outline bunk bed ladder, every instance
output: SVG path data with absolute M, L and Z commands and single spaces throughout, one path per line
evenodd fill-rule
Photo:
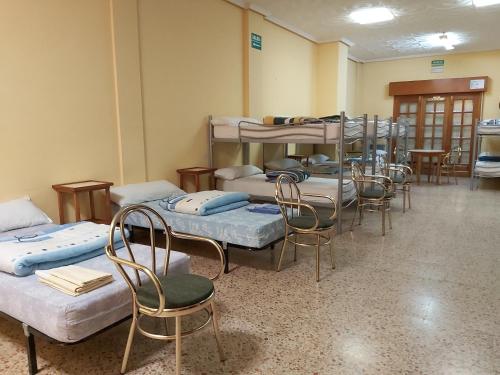
M 377 143 L 378 119 L 378 115 L 375 115 L 374 118 L 373 131 L 372 150 L 371 170 L 371 174 L 374 175 L 376 174 L 376 165 L 377 147 Z

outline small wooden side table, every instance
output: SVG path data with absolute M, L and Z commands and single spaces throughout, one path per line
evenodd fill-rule
M 297 161 L 301 163 L 304 158 L 306 159 L 306 166 L 308 166 L 309 162 L 309 157 L 308 155 L 298 154 L 290 154 L 292 155 L 287 155 L 286 158 L 289 158 Z
M 436 184 L 440 185 L 440 176 L 441 174 L 440 169 L 443 155 L 445 154 L 445 150 L 441 149 L 413 149 L 408 151 L 411 153 L 412 161 L 416 160 L 416 178 L 418 186 L 421 179 L 422 157 L 429 157 L 431 166 L 431 169 L 432 165 L 433 157 L 437 157 L 437 169 Z M 432 174 L 432 168 L 429 172 L 428 179 L 430 183 L 430 175 Z
M 209 174 L 210 182 L 210 188 L 211 190 L 215 189 L 215 180 L 214 173 L 217 168 L 199 167 L 191 167 L 189 168 L 177 169 L 177 173 L 179 174 L 179 184 L 181 189 L 184 190 L 185 182 L 185 178 L 188 176 L 192 176 L 194 177 L 196 192 L 200 192 L 200 175 Z
M 59 215 L 61 224 L 65 223 L 64 207 L 63 200 L 63 194 L 68 193 L 72 194 L 75 208 L 75 217 L 76 221 L 81 221 L 80 210 L 80 204 L 78 194 L 88 192 L 91 216 L 89 220 L 98 223 L 102 223 L 109 224 L 111 221 L 111 211 L 110 188 L 113 184 L 112 182 L 98 181 L 90 180 L 88 181 L 83 181 L 52 185 L 52 188 L 57 192 L 58 198 Z M 98 190 L 105 190 L 105 217 L 101 219 L 96 218 L 95 214 L 94 197 L 93 192 Z

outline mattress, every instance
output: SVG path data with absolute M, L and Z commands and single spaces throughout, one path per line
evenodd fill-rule
M 500 134 L 500 125 L 480 125 L 478 128 L 478 134 L 487 135 L 489 134 L 490 135 Z
M 263 198 L 267 198 L 274 201 L 275 193 L 275 183 L 267 182 L 265 174 L 259 174 L 255 175 L 232 180 L 218 180 L 218 188 L 225 191 L 236 191 L 245 192 L 255 197 Z M 312 193 L 330 196 L 336 200 L 337 196 L 338 179 L 331 179 L 315 177 L 311 177 L 297 185 L 302 193 Z M 343 203 L 353 200 L 356 196 L 356 192 L 354 184 L 351 180 L 344 180 L 343 187 Z M 326 199 L 321 199 L 308 196 L 307 200 L 314 203 L 327 203 Z
M 284 236 L 284 223 L 281 215 L 275 215 L 250 212 L 244 207 L 233 210 L 206 216 L 201 216 L 171 212 L 163 209 L 159 200 L 143 203 L 152 208 L 162 215 L 168 225 L 175 231 L 206 237 L 219 241 L 251 248 L 262 248 L 279 239 Z M 125 221 L 126 224 L 132 225 L 140 227 L 149 228 L 149 224 L 144 215 L 133 213 Z M 152 217 L 156 229 L 163 229 L 160 223 L 155 217 Z
M 474 170 L 474 174 L 478 176 L 485 177 L 500 177 L 500 162 L 486 161 L 477 161 Z
M 113 324 L 131 314 L 131 294 L 127 285 L 115 266 L 104 254 L 97 257 L 78 263 L 78 265 L 113 274 L 115 281 L 103 287 L 88 293 L 75 297 L 67 295 L 39 282 L 37 276 L 17 277 L 0 271 L 0 311 L 61 342 L 70 343 L 78 341 Z M 190 258 L 185 254 L 173 251 L 170 259 L 169 274 L 185 274 L 190 272 Z M 138 262 L 146 265 L 150 264 L 149 247 L 133 243 L 134 254 Z M 24 235 L 34 231 L 38 227 L 34 227 L 21 230 L 6 232 L 0 235 Z M 118 255 L 126 257 L 126 248 L 117 250 Z M 158 256 L 157 263 L 160 268 L 164 257 Z

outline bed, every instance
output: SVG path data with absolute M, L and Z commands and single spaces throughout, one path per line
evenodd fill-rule
M 474 173 L 479 177 L 500 177 L 500 161 L 484 161 L 478 160 L 475 164 Z
M 266 181 L 266 175 L 261 173 L 228 180 L 218 179 L 217 184 L 219 189 L 225 191 L 238 191 L 245 192 L 258 199 L 274 201 L 275 191 L 275 184 Z M 302 193 L 313 193 L 330 196 L 335 199 L 337 199 L 338 179 L 331 179 L 315 177 L 311 177 L 306 180 L 297 184 Z M 347 205 L 356 198 L 356 192 L 354 184 L 351 180 L 344 179 L 342 193 L 343 205 Z M 324 203 L 324 200 L 312 197 L 310 197 L 310 202 L 320 204 Z
M 114 281 L 103 287 L 77 297 L 70 296 L 49 287 L 39 282 L 36 275 L 20 277 L 0 271 L 0 313 L 21 323 L 28 341 L 28 349 L 30 366 L 30 373 L 36 373 L 36 355 L 33 334 L 37 334 L 58 342 L 68 344 L 77 343 L 122 321 L 127 319 L 131 312 L 131 301 L 130 290 L 112 262 L 103 254 L 74 264 L 110 273 L 114 276 Z M 54 224 L 46 224 L 25 228 L 0 233 L 0 239 L 7 237 L 17 236 L 21 238 L 28 238 L 33 234 L 57 229 L 58 225 Z M 174 274 L 190 273 L 190 257 L 178 252 L 171 252 L 169 271 Z M 138 250 L 145 248 L 143 252 L 139 251 L 135 252 L 139 261 L 146 261 L 150 253 L 149 246 L 135 244 L 131 245 Z M 163 257 L 158 255 L 158 266 L 163 261 Z M 117 252 L 126 252 L 125 247 Z

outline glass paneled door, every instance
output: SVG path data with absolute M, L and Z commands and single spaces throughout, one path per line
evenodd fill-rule
M 408 130 L 408 139 L 407 148 L 412 149 L 416 147 L 417 126 L 417 122 L 419 103 L 419 96 L 403 96 L 401 97 L 397 97 L 397 102 L 398 114 L 394 117 L 394 121 L 397 121 L 397 118 L 408 118 L 409 127 Z
M 455 95 L 451 97 L 453 107 L 451 133 L 451 138 L 450 149 L 452 150 L 458 147 L 462 148 L 462 154 L 459 162 L 459 169 L 469 171 L 472 160 L 472 146 L 475 121 L 478 117 L 479 108 L 480 104 L 475 96 L 467 95 Z

